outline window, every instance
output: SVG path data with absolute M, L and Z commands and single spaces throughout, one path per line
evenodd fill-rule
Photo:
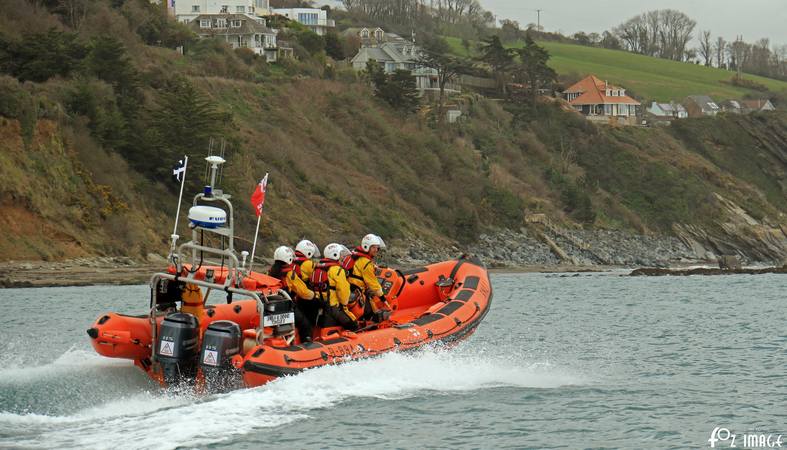
M 245 6 L 236 6 L 236 13 L 245 13 Z
M 375 38 L 379 41 L 381 41 L 383 38 L 384 32 L 381 30 L 379 29 L 375 31 Z
M 228 6 L 226 5 L 222 5 L 220 11 L 220 13 L 224 14 L 228 13 Z
M 223 18 L 218 18 L 216 21 L 216 27 L 219 28 L 226 28 L 227 26 L 227 19 Z
M 308 25 L 318 25 L 319 15 L 318 13 L 298 13 L 298 17 L 297 21 L 303 24 Z
M 200 28 L 211 28 L 211 22 L 210 20 L 206 20 L 202 19 L 204 20 L 200 20 Z
M 240 28 L 242 25 L 242 20 L 232 20 L 231 23 L 231 27 L 234 28 Z
M 369 38 L 369 30 L 365 29 L 364 28 L 361 32 L 361 37 L 367 39 Z
M 198 5 L 192 5 L 192 12 L 200 12 L 200 6 Z

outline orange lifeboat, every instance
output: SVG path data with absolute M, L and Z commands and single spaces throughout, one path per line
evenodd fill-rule
M 275 304 L 279 283 L 276 279 L 253 272 L 236 284 L 246 289 L 225 289 L 228 304 L 195 305 L 186 293 L 209 278 L 212 286 L 223 285 L 230 271 L 217 267 L 201 267 L 190 278 L 175 280 L 173 267 L 168 271 L 169 283 L 157 282 L 151 302 L 151 313 L 135 316 L 112 313 L 101 315 L 87 331 L 94 349 L 103 356 L 130 359 L 150 376 L 164 385 L 172 384 L 164 361 L 171 352 L 162 330 L 170 318 L 177 327 L 189 327 L 186 319 L 194 318 L 188 340 L 194 340 L 188 368 L 181 364 L 176 368 L 178 373 L 192 375 L 176 382 L 186 381 L 205 387 L 206 370 L 220 369 L 232 382 L 232 387 L 262 385 L 280 376 L 293 375 L 310 368 L 376 356 L 386 352 L 410 350 L 436 343 L 453 344 L 472 334 L 489 310 L 493 290 L 486 269 L 477 259 L 465 257 L 404 271 L 384 268 L 378 270 L 378 278 L 388 298 L 393 300 L 394 309 L 389 319 L 381 323 L 366 323 L 355 333 L 336 328 L 318 329 L 311 342 L 302 339 L 293 328 L 268 322 L 270 305 Z M 235 339 L 227 348 L 231 353 L 221 353 L 206 342 L 212 333 L 223 339 L 230 329 L 237 329 Z M 261 299 L 235 299 L 230 293 L 242 291 L 255 293 Z M 162 286 L 167 287 L 171 292 L 162 292 Z

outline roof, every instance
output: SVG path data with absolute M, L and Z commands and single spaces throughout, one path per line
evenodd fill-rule
M 188 26 L 199 35 L 208 35 L 267 34 L 276 35 L 277 32 L 257 21 L 263 20 L 243 14 L 200 14 L 191 21 Z M 211 20 L 211 28 L 200 28 L 200 20 Z M 217 19 L 226 19 L 226 27 L 217 28 Z M 236 28 L 230 26 L 233 20 L 242 20 L 241 27 Z
M 682 106 L 684 105 L 673 103 L 658 103 L 659 107 L 666 112 L 684 112 L 687 110 Z
M 718 105 L 708 96 L 704 95 L 691 95 L 686 97 L 693 102 L 698 106 L 704 111 L 716 111 L 720 109 Z
M 623 90 L 623 88 L 611 85 L 593 75 L 591 75 L 576 83 L 564 91 L 564 93 L 582 93 L 578 97 L 570 101 L 569 104 L 574 105 L 618 104 L 623 104 L 640 105 L 640 102 L 626 95 L 608 96 L 606 94 L 607 89 L 616 90 Z
M 755 99 L 753 100 L 744 100 L 741 102 L 746 108 L 754 110 L 760 110 L 766 107 L 773 107 L 769 99 Z
M 405 45 L 397 43 L 387 42 L 377 47 L 361 47 L 355 57 L 352 58 L 353 62 L 357 60 L 363 60 L 364 54 L 367 61 L 372 59 L 382 63 L 386 62 L 405 63 L 414 63 L 418 58 L 419 49 L 413 45 Z M 411 52 L 407 54 L 403 53 L 405 47 L 411 48 Z

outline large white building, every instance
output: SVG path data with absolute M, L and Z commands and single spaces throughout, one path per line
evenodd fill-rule
M 265 16 L 271 13 L 269 0 L 171 0 L 174 4 L 174 12 L 176 19 L 181 22 L 188 23 L 203 14 L 245 14 L 257 16 Z
M 326 34 L 330 28 L 335 28 L 335 21 L 327 18 L 327 11 L 321 9 L 307 8 L 274 8 L 271 13 L 283 16 L 291 20 L 296 21 L 308 27 L 316 33 L 322 36 Z
M 421 95 L 430 91 L 439 91 L 438 74 L 437 70 L 428 67 L 424 67 L 418 63 L 421 50 L 412 40 L 405 39 L 393 33 L 387 33 L 380 28 L 373 29 L 367 28 L 355 29 L 351 28 L 345 31 L 345 35 L 356 34 L 360 39 L 361 45 L 358 52 L 351 61 L 353 67 L 357 72 L 366 69 L 367 62 L 373 60 L 381 66 L 387 75 L 398 70 L 408 70 L 415 77 L 416 87 Z M 458 93 L 462 88 L 453 80 L 445 86 L 445 92 L 452 94 Z

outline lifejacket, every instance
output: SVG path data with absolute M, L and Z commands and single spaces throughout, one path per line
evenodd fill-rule
M 351 255 L 346 256 L 342 261 L 342 266 L 347 272 L 347 277 L 350 282 L 352 288 L 362 289 L 367 285 L 363 277 L 355 274 L 354 269 L 358 259 L 362 257 L 366 258 L 368 260 L 368 264 L 373 263 L 373 257 L 359 246 L 355 248 Z M 354 282 L 353 280 L 358 280 Z
M 306 262 L 312 260 L 298 251 L 295 252 L 296 257 L 293 261 L 293 264 L 296 268 L 296 272 L 299 277 L 305 282 L 309 285 L 310 283 L 310 276 L 306 276 L 303 272 L 302 265 Z
M 321 260 L 319 265 L 316 266 L 309 280 L 312 289 L 322 301 L 327 301 L 327 298 L 330 294 L 330 290 L 336 290 L 335 286 L 331 286 L 328 277 L 328 271 L 330 267 L 340 265 L 339 262 L 326 258 Z

